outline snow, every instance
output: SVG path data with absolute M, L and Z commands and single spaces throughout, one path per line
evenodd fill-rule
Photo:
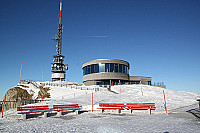
M 171 117 L 165 114 L 141 115 L 117 115 L 90 113 L 84 113 L 77 116 L 73 115 L 68 115 L 57 118 L 55 117 L 41 118 L 29 119 L 24 121 L 16 119 L 0 119 L 0 132 L 36 132 L 40 133 L 51 132 L 84 132 L 105 133 L 116 133 L 139 132 L 157 132 L 161 133 L 166 132 L 197 133 L 200 129 L 200 127 L 190 120 L 179 118 Z
M 97 110 L 99 102 L 121 102 L 126 103 L 131 102 L 136 103 L 140 102 L 143 103 L 148 102 L 152 102 L 156 104 L 156 109 L 152 115 L 147 114 L 143 113 L 137 114 L 126 114 L 117 115 L 111 114 L 89 113 L 84 113 L 77 116 L 68 114 L 59 118 L 54 117 L 42 118 L 34 118 L 23 121 L 18 119 L 0 119 L 0 132 L 58 132 L 116 132 L 184 132 L 196 132 L 200 130 L 200 126 L 191 120 L 186 119 L 182 118 L 176 118 L 165 114 L 163 89 L 166 97 L 166 103 L 168 111 L 187 106 L 197 104 L 197 94 L 189 92 L 175 91 L 158 87 L 146 85 L 122 85 L 112 86 L 110 91 L 106 88 L 101 87 L 97 86 L 80 86 L 70 85 L 63 82 L 58 82 L 53 85 L 48 84 L 44 87 L 51 87 L 49 92 L 51 97 L 40 103 L 35 103 L 38 105 L 48 105 L 51 107 L 55 104 L 60 104 L 77 103 L 83 107 L 83 110 L 92 110 L 92 92 L 94 99 L 94 110 Z M 29 83 L 29 88 L 22 88 L 27 90 L 29 92 L 34 92 L 34 97 L 38 97 L 37 96 L 39 89 L 30 84 Z M 18 115 L 16 109 L 5 111 L 4 116 Z M 41 82 L 36 83 L 41 85 Z M 42 82 L 44 84 L 48 82 Z

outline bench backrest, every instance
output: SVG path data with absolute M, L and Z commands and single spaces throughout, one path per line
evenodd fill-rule
M 80 106 L 77 104 L 68 104 L 66 105 L 53 105 L 53 109 L 55 110 L 66 109 L 73 109 L 71 110 L 76 109 L 80 109 Z
M 155 103 L 128 103 L 127 102 L 126 107 L 155 107 Z
M 19 111 L 16 113 L 21 114 L 25 114 L 38 113 L 45 112 L 49 112 L 50 110 L 48 105 L 43 105 L 45 106 L 31 106 L 17 107 L 17 111 Z
M 17 107 L 17 111 L 23 111 L 36 110 L 45 110 L 49 109 L 48 105 L 43 105 L 45 106 L 27 106 L 21 107 Z
M 99 103 L 99 107 L 122 107 L 123 108 L 124 107 L 124 103 Z

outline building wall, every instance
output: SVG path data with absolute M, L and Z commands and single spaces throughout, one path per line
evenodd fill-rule
M 129 80 L 130 82 L 134 81 L 132 82 L 136 81 L 140 81 L 141 84 L 150 85 L 151 85 L 152 77 L 148 77 L 136 76 L 129 76 Z
M 120 73 L 95 73 L 93 74 L 84 75 L 83 78 L 83 82 L 87 81 L 98 80 L 111 80 L 109 79 L 114 80 L 124 80 L 128 81 L 129 79 L 129 75 L 128 74 Z

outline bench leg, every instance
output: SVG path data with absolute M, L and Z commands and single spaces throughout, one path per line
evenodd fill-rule
M 44 113 L 43 117 L 46 118 L 48 117 L 48 112 L 44 112 Z
M 78 115 L 79 114 L 79 110 L 75 110 L 75 114 Z
M 117 109 L 117 114 L 120 114 L 121 113 L 121 109 Z
M 62 114 L 62 111 L 57 111 L 57 115 L 59 118 Z
M 151 114 L 151 109 L 149 109 L 149 113 Z
M 132 113 L 132 109 L 129 109 L 130 113 L 131 115 Z
M 101 109 L 101 113 L 105 112 L 104 111 L 104 109 Z
M 27 118 L 27 114 L 22 114 L 21 117 L 21 119 L 26 120 Z

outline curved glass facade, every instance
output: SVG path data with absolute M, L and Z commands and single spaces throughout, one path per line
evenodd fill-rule
M 129 70 L 128 66 L 122 64 L 108 63 L 101 63 L 97 64 L 94 64 L 86 66 L 83 68 L 83 75 L 85 75 L 95 73 L 100 73 L 109 72 L 118 73 L 122 73 L 129 74 Z

